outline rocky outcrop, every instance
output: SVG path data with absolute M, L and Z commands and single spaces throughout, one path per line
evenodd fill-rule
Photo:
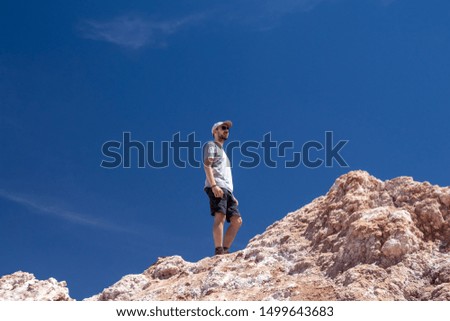
M 206 258 L 195 263 L 186 262 L 179 256 L 161 258 L 142 274 L 126 276 L 115 284 L 88 300 L 446 300 L 450 299 L 450 256 L 448 252 L 450 237 L 450 189 L 413 181 L 410 177 L 401 177 L 383 182 L 362 171 L 353 171 L 337 179 L 327 194 L 269 226 L 263 234 L 255 236 L 245 249 L 228 255 Z
M 59 282 L 53 278 L 44 281 L 42 280 L 37 280 L 33 274 L 19 271 L 12 274 L 4 276 L 0 278 L 0 300 L 7 301 L 69 301 L 74 300 L 70 298 L 68 289 L 65 281 Z
M 205 258 L 195 263 L 186 262 L 179 256 L 161 258 L 141 274 L 125 276 L 115 284 L 87 300 L 450 300 L 450 189 L 414 181 L 409 177 L 401 177 L 386 181 L 381 181 L 363 171 L 354 171 L 338 178 L 327 194 L 269 226 L 263 234 L 255 236 L 243 250 L 230 254 Z M 3 280 L 14 275 L 1 278 L 0 284 L 0 297 L 8 296 L 17 300 L 25 299 L 46 300 L 65 296 L 42 295 L 26 285 L 28 281 L 12 283 Z

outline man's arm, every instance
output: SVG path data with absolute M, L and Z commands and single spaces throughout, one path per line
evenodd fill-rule
M 216 184 L 214 176 L 212 166 L 211 168 L 212 163 L 212 159 L 211 158 L 207 158 L 204 162 L 204 168 L 206 176 L 207 179 L 209 183 L 216 198 L 222 198 L 223 196 L 223 190 Z

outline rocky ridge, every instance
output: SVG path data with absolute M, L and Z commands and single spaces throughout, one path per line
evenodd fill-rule
M 307 205 L 269 226 L 264 233 L 253 238 L 245 249 L 231 254 L 206 258 L 194 263 L 184 261 L 180 256 L 161 258 L 141 274 L 127 275 L 113 285 L 87 300 L 450 300 L 450 187 L 433 186 L 427 182 L 415 182 L 411 177 L 400 177 L 386 181 L 381 181 L 363 171 L 353 171 L 338 178 L 325 196 L 319 197 Z M 0 281 L 0 299 L 4 297 L 4 276 Z M 42 300 L 42 296 L 34 299 Z
M 59 282 L 54 278 L 50 278 L 47 280 L 37 280 L 34 275 L 26 272 L 19 271 L 9 275 L 7 275 L 0 278 L 0 300 L 9 301 L 70 301 L 74 300 L 69 295 L 69 291 L 67 287 L 67 283 L 65 281 Z

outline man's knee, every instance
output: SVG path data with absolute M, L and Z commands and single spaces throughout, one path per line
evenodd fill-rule
M 239 216 L 233 216 L 230 221 L 231 225 L 235 226 L 233 227 L 238 227 L 238 228 L 242 225 L 242 221 L 243 222 L 241 217 Z
M 217 225 L 223 224 L 225 222 L 225 218 L 226 218 L 225 214 L 218 212 L 216 212 L 214 216 L 214 224 Z

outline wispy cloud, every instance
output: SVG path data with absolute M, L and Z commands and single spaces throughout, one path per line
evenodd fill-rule
M 248 25 L 253 24 L 271 24 L 282 16 L 300 11 L 310 11 L 325 0 L 231 0 L 218 4 L 208 4 L 197 12 L 185 15 L 177 19 L 158 19 L 147 17 L 143 14 L 126 14 L 105 20 L 87 19 L 78 23 L 77 29 L 81 37 L 92 40 L 108 42 L 132 50 L 136 50 L 146 46 L 159 47 L 165 46 L 169 37 L 198 23 L 203 22 L 226 24 L 232 23 Z
M 162 18 L 157 19 L 146 16 L 145 13 L 139 14 L 127 14 L 104 20 L 93 19 L 80 21 L 77 28 L 81 37 L 94 40 L 108 42 L 132 50 L 136 50 L 146 46 L 157 47 L 165 47 L 169 37 L 198 23 L 218 24 L 228 26 L 233 25 L 242 26 L 261 31 L 273 29 L 284 17 L 295 14 L 309 12 L 315 9 L 320 5 L 333 1 L 346 1 L 344 0 L 229 0 L 221 2 L 208 2 L 195 13 L 189 13 L 176 19 Z M 385 6 L 388 6 L 396 0 L 375 0 Z
M 0 197 L 15 203 L 28 209 L 33 212 L 36 212 L 61 219 L 76 224 L 117 232 L 122 232 L 133 233 L 133 231 L 111 223 L 97 219 L 91 217 L 83 214 L 52 206 L 45 205 L 33 199 L 16 194 L 0 189 Z
M 78 29 L 82 37 L 89 39 L 109 42 L 126 48 L 135 50 L 148 45 L 155 46 L 161 46 L 165 45 L 167 37 L 202 19 L 202 15 L 199 14 L 186 16 L 182 18 L 173 20 L 155 20 L 134 14 L 129 14 L 113 18 L 113 19 L 101 21 L 99 20 L 85 20 L 79 23 Z

